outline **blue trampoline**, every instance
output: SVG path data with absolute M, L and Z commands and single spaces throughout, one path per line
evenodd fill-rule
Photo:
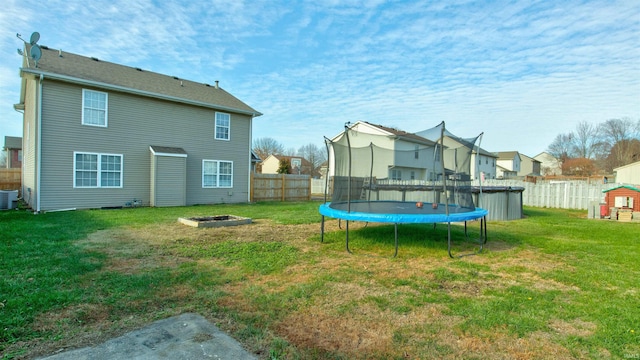
M 332 171 L 331 202 L 327 202 L 328 182 L 325 191 L 325 203 L 318 208 L 322 216 L 321 237 L 323 242 L 325 216 L 346 221 L 346 248 L 349 253 L 349 221 L 391 223 L 395 225 L 395 257 L 398 252 L 398 224 L 415 223 L 446 223 L 448 227 L 448 255 L 453 258 L 451 247 L 451 223 L 464 222 L 466 238 L 468 221 L 480 220 L 479 248 L 476 253 L 481 252 L 486 241 L 486 217 L 489 212 L 474 205 L 472 193 L 478 189 L 472 185 L 470 167 L 472 155 L 480 153 L 474 147 L 477 139 L 463 139 L 446 132 L 442 123 L 435 128 L 414 134 L 405 133 L 398 130 L 380 127 L 394 136 L 380 136 L 359 130 L 360 122 L 353 126 L 345 125 L 345 131 L 331 140 L 326 141 Z M 439 139 L 432 141 L 416 134 L 427 134 L 439 133 Z M 361 141 L 371 141 L 367 144 L 352 144 L 351 137 Z M 389 147 L 389 137 L 394 141 L 402 141 L 402 146 L 394 144 Z M 401 181 L 403 173 L 410 174 L 410 181 Z M 444 142 L 444 134 L 456 141 Z M 411 150 L 398 150 L 402 147 L 415 147 Z M 386 149 L 375 144 L 387 144 Z

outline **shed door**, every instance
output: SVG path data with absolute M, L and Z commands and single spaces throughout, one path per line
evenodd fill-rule
M 186 157 L 165 156 L 159 155 L 152 155 L 151 183 L 151 205 L 156 207 L 177 206 L 186 206 Z

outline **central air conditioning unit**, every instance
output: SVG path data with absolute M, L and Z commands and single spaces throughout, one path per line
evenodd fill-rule
M 0 210 L 6 210 L 15 208 L 17 202 L 18 196 L 18 190 L 0 190 Z

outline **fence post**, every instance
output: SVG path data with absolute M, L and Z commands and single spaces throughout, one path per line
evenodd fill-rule
M 255 180 L 255 176 L 253 172 L 251 172 L 250 175 L 250 202 L 254 202 L 254 194 Z
M 281 174 L 281 179 L 282 183 L 281 188 L 282 193 L 281 197 L 281 201 L 284 202 L 286 198 L 285 194 L 286 188 L 286 181 L 285 174 Z

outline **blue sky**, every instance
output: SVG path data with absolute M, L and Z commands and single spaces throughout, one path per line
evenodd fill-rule
M 118 0 L 112 1 L 42 0 L 4 0 L 0 13 L 0 143 L 6 135 L 21 136 L 21 115 L 12 109 L 19 98 L 18 70 L 22 60 L 15 50 L 23 46 L 16 33 L 27 39 L 34 30 L 40 32 L 40 45 L 205 83 L 220 81 L 219 85 L 265 115 L 254 119 L 253 138 L 271 137 L 289 149 L 312 143 L 323 147 L 323 137 L 339 134 L 346 122 L 365 121 L 415 132 L 446 122 L 448 129 L 458 136 L 471 137 L 483 132 L 482 147 L 492 152 L 517 150 L 532 157 L 545 150 L 557 134 L 573 131 L 580 121 L 598 124 L 612 118 L 640 119 L 640 1 L 619 1 L 331 1 L 224 0 L 202 1 Z

